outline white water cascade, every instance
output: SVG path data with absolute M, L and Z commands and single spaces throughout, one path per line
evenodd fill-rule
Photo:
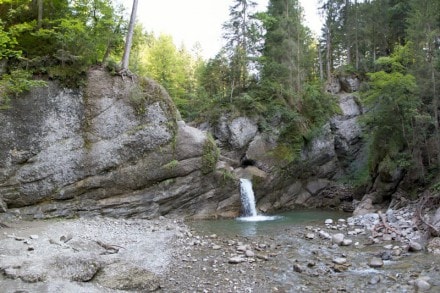
M 252 187 L 252 182 L 248 179 L 241 178 L 240 181 L 240 193 L 243 210 L 243 216 L 246 217 L 253 217 L 257 216 L 257 213 L 255 205 L 255 198 L 254 193 Z
M 243 210 L 243 215 L 237 219 L 240 221 L 249 222 L 256 222 L 276 220 L 281 218 L 281 216 L 272 216 L 258 215 L 256 209 L 254 192 L 252 186 L 251 180 L 242 178 L 240 180 L 240 191 L 241 199 Z

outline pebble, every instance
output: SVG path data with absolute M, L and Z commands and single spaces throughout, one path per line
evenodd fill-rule
M 319 233 L 319 236 L 322 238 L 327 239 L 331 239 L 331 238 L 330 234 L 326 232 L 321 230 Z
M 326 219 L 325 221 L 325 225 L 329 225 L 333 224 L 333 220 L 331 219 Z
M 334 263 L 340 265 L 345 264 L 347 261 L 347 259 L 342 257 L 337 257 L 332 260 L 333 262 Z
M 307 233 L 305 237 L 307 238 L 305 239 L 313 240 L 315 238 L 315 234 L 313 233 Z
M 343 242 L 345 235 L 341 233 L 337 233 L 332 236 L 332 243 L 334 244 L 341 245 Z
M 350 239 L 343 239 L 342 244 L 341 242 L 341 246 L 348 246 L 352 245 L 353 241 Z
M 382 240 L 385 241 L 391 241 L 392 240 L 392 236 L 389 234 L 385 234 L 382 236 Z
M 383 266 L 384 264 L 383 260 L 381 258 L 375 257 L 371 259 L 370 259 L 368 263 L 369 266 L 373 268 L 379 268 Z
M 213 250 L 217 250 L 221 249 L 221 246 L 219 245 L 213 245 L 212 248 Z
M 381 277 L 380 275 L 375 275 L 370 279 L 369 283 L 373 285 L 380 283 L 382 278 Z
M 424 278 L 419 278 L 414 281 L 414 286 L 416 287 L 417 291 L 427 291 L 431 289 L 431 286 L 429 282 Z
M 228 263 L 233 264 L 238 264 L 244 262 L 245 260 L 244 258 L 240 256 L 235 256 L 237 257 L 233 257 L 229 258 Z
M 304 269 L 302 266 L 298 264 L 294 264 L 293 266 L 293 270 L 296 272 L 301 273 L 305 270 Z
M 255 255 L 255 253 L 254 252 L 250 250 L 246 250 L 245 252 L 245 256 L 248 257 L 254 257 Z
M 241 252 L 245 252 L 247 250 L 247 246 L 245 245 L 241 245 L 237 246 L 236 250 Z
M 256 258 L 267 261 L 268 259 L 269 261 L 269 257 L 267 255 L 261 254 L 256 255 L 256 257 L 258 257 Z
M 415 252 L 420 251 L 423 249 L 423 248 L 421 244 L 415 241 L 411 241 L 409 244 L 409 251 Z
M 30 239 L 31 239 L 35 240 L 39 238 L 39 236 L 37 235 L 30 235 Z

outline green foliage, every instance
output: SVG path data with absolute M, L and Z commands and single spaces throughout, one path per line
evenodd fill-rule
M 369 74 L 370 82 L 370 89 L 363 94 L 363 100 L 370 109 L 367 114 L 365 120 L 367 124 L 371 128 L 370 169 L 373 170 L 377 167 L 379 163 L 387 158 L 394 162 L 398 162 L 401 160 L 401 166 L 407 166 L 407 159 L 403 160 L 401 159 L 408 156 L 401 154 L 408 151 L 415 147 L 414 134 L 414 117 L 418 115 L 421 102 L 417 95 L 418 88 L 414 77 L 410 74 L 405 73 L 404 58 L 401 54 L 407 51 L 397 49 L 396 53 L 386 58 L 380 58 L 378 63 L 382 68 L 385 67 L 390 72 L 382 71 Z
M 43 10 L 42 21 L 37 23 L 38 12 L 37 1 L 17 0 L 19 1 L 0 2 L 0 15 L 2 28 L 0 30 L 0 58 L 10 58 L 11 71 L 15 68 L 27 68 L 39 73 L 49 73 L 51 78 L 58 79 L 65 85 L 71 87 L 80 87 L 82 79 L 89 66 L 98 63 L 107 54 L 118 46 L 118 40 L 122 40 L 123 32 L 121 27 L 122 11 L 117 11 L 110 0 L 50 1 L 43 1 Z
M 41 87 L 46 86 L 46 82 L 41 80 L 32 80 L 32 73 L 28 71 L 17 69 L 19 70 L 14 70 L 9 74 L 5 74 L 1 76 L 0 83 L 0 109 L 6 109 L 10 107 L 10 103 L 11 99 L 16 98 L 22 93 L 29 90 L 33 87 Z
M 132 87 L 129 95 L 129 99 L 133 106 L 136 111 L 136 113 L 141 115 L 145 113 L 146 108 L 145 110 L 146 96 L 143 87 L 139 84 L 136 85 Z
M 201 170 L 203 174 L 207 174 L 215 170 L 220 154 L 215 142 L 213 138 L 209 133 L 208 135 L 203 146 L 202 165 Z
M 179 161 L 177 160 L 173 160 L 163 166 L 163 168 L 168 169 L 166 170 L 171 170 L 177 167 L 179 163 Z

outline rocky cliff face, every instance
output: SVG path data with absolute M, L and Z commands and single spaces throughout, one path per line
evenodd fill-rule
M 351 85 L 349 93 L 341 88 L 341 81 L 337 80 L 328 88 L 337 91 L 333 94 L 338 96 L 341 114 L 334 117 L 323 127 L 319 135 L 303 146 L 300 159 L 288 165 L 276 158 L 273 153 L 277 145 L 277 135 L 276 131 L 269 133 L 259 133 L 256 121 L 249 118 L 240 117 L 231 119 L 223 117 L 211 129 L 217 139 L 218 144 L 221 148 L 225 163 L 230 163 L 234 174 L 238 177 L 253 178 L 259 211 L 268 212 L 304 207 L 330 207 L 337 208 L 344 207 L 348 212 L 353 210 L 352 200 L 353 196 L 352 192 L 339 183 L 344 178 L 348 178 L 365 164 L 366 156 L 366 149 L 362 139 L 362 130 L 358 122 L 358 118 L 363 112 L 356 93 L 360 83 L 350 79 L 350 84 L 346 79 L 342 82 Z
M 202 174 L 204 157 L 212 155 L 205 146 L 208 142 L 206 133 L 188 126 L 176 118 L 178 114 L 166 92 L 160 86 L 149 80 L 123 80 L 119 77 L 113 77 L 101 69 L 93 69 L 88 74 L 87 86 L 84 90 L 76 91 L 60 88 L 55 82 L 49 82 L 48 87 L 36 89 L 22 97 L 14 99 L 11 109 L 0 112 L 0 136 L 2 140 L 0 147 L 0 206 L 4 212 L 13 213 L 26 217 L 43 218 L 59 216 L 93 215 L 130 216 L 149 218 L 167 214 L 181 214 L 194 217 L 221 216 L 237 213 L 239 206 L 238 188 L 233 181 L 224 180 L 222 171 Z

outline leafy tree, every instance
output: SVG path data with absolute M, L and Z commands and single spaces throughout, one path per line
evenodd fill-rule
M 434 133 L 437 158 L 436 162 L 437 168 L 440 168 L 440 148 L 439 105 L 440 107 L 439 98 L 440 86 L 438 80 L 440 76 L 440 69 L 437 65 L 440 61 L 440 43 L 439 39 L 440 33 L 440 21 L 438 13 L 440 10 L 440 0 L 431 1 L 421 0 L 420 1 L 410 1 L 410 11 L 408 19 L 407 38 L 413 43 L 413 49 L 412 54 L 416 60 L 411 67 L 416 77 L 419 85 L 421 97 L 428 105 L 427 110 L 433 118 L 432 123 L 434 127 Z
M 417 95 L 418 90 L 415 77 L 407 72 L 408 67 L 411 63 L 409 46 L 403 47 L 396 47 L 396 51 L 389 57 L 382 57 L 377 60 L 377 66 L 383 70 L 368 74 L 370 88 L 363 95 L 364 101 L 369 108 L 366 118 L 367 123 L 371 127 L 370 148 L 370 171 L 375 173 L 380 162 L 387 160 L 393 164 L 392 168 L 401 167 L 406 167 L 410 162 L 405 158 L 410 157 L 413 151 L 417 146 L 414 134 L 415 117 L 419 115 L 421 101 Z
M 34 87 L 38 87 L 45 86 L 46 82 L 39 80 L 32 80 L 32 74 L 29 72 L 24 70 L 18 69 L 19 70 L 14 70 L 9 74 L 5 74 L 1 76 L 0 83 L 0 109 L 8 109 L 10 106 L 11 99 L 18 97 L 18 95 Z

